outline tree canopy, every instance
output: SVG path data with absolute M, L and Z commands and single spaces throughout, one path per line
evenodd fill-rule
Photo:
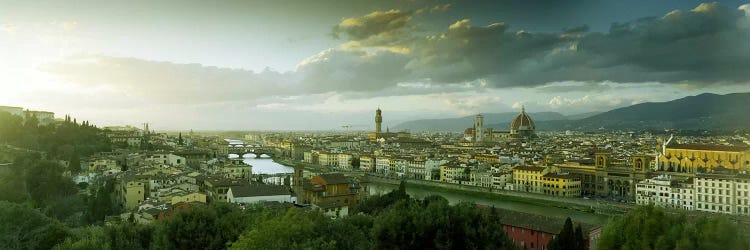
M 637 208 L 626 215 L 612 221 L 604 228 L 602 236 L 597 245 L 597 249 L 714 249 L 718 250 L 731 249 L 750 249 L 750 242 L 746 236 L 747 232 L 726 217 L 721 215 L 709 216 L 688 217 L 685 213 L 677 212 L 651 206 Z

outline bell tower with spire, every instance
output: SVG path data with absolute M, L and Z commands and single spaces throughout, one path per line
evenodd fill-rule
M 378 107 L 377 111 L 376 109 L 375 122 L 375 133 L 381 133 L 382 117 L 382 112 L 380 108 Z

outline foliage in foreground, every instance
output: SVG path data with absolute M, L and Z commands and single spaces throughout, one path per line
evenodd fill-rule
M 750 242 L 746 236 L 747 234 L 736 224 L 730 221 L 725 216 L 701 216 L 697 218 L 691 218 L 682 213 L 673 213 L 673 211 L 649 206 L 650 207 L 640 207 L 632 211 L 625 216 L 618 218 L 611 222 L 605 227 L 597 246 L 598 249 L 714 249 L 718 250 L 733 249 L 750 249 Z

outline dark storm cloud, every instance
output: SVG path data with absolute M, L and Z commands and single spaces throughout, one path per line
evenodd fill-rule
M 697 81 L 737 82 L 750 80 L 750 73 L 746 68 L 750 58 L 750 30 L 740 24 L 748 19 L 747 13 L 741 10 L 728 8 L 717 3 L 701 4 L 691 11 L 673 11 L 660 18 L 645 19 L 623 24 L 613 24 L 608 33 L 593 33 L 585 36 L 578 44 L 576 53 L 586 57 L 586 67 L 605 70 L 620 66 L 633 66 L 629 70 L 633 73 L 641 74 L 643 79 L 666 82 Z M 629 75 L 613 74 L 614 78 L 606 80 L 628 81 Z M 599 77 L 590 80 L 603 80 Z
M 413 57 L 406 66 L 418 78 L 428 78 L 435 82 L 450 83 L 469 81 L 481 78 L 488 78 L 500 74 L 514 74 L 523 61 L 532 58 L 538 58 L 548 54 L 561 45 L 568 39 L 557 34 L 533 33 L 509 30 L 509 26 L 503 23 L 496 23 L 481 27 L 472 26 L 467 18 L 452 24 L 445 33 L 418 40 L 412 46 L 414 52 Z M 513 82 L 495 82 L 495 86 L 514 86 Z
M 349 50 L 329 49 L 305 60 L 298 67 L 296 73 L 299 78 L 304 89 L 309 92 L 316 93 L 331 91 L 373 91 L 382 89 L 389 85 L 394 85 L 398 82 L 405 80 L 408 73 L 403 67 L 408 58 L 401 54 L 384 51 L 374 52 L 368 52 L 356 50 Z
M 502 22 L 483 26 L 473 26 L 468 19 L 455 22 L 445 31 L 434 35 L 420 36 L 413 34 L 381 44 L 373 43 L 356 48 L 376 48 L 389 47 L 408 48 L 408 53 L 402 53 L 409 59 L 402 70 L 394 66 L 403 60 L 388 62 L 390 71 L 378 71 L 389 78 L 381 79 L 373 89 L 395 85 L 391 80 L 404 80 L 427 79 L 434 83 L 452 83 L 486 79 L 492 87 L 535 86 L 561 81 L 595 81 L 640 82 L 655 81 L 669 83 L 702 82 L 741 82 L 750 80 L 750 71 L 745 69 L 750 59 L 750 42 L 747 7 L 736 9 L 709 2 L 687 11 L 676 10 L 658 18 L 643 18 L 632 22 L 612 24 L 610 31 L 587 33 L 588 26 L 575 27 L 556 33 L 530 32 L 515 30 Z M 364 34 L 379 34 L 387 30 L 381 28 L 374 32 L 368 31 Z M 410 25 L 401 23 L 396 27 L 405 27 Z M 393 59 L 380 55 L 385 60 Z M 410 20 L 400 16 L 400 20 Z M 356 38 L 368 38 L 360 35 Z
M 607 32 L 589 32 L 587 26 L 574 27 L 558 32 L 533 32 L 516 29 L 505 23 L 474 25 L 467 19 L 457 21 L 438 32 L 430 32 L 413 28 L 416 12 L 378 11 L 359 17 L 346 18 L 334 27 L 334 33 L 347 40 L 340 47 L 328 49 L 302 61 L 293 72 L 281 73 L 269 70 L 261 72 L 205 67 L 200 65 L 154 62 L 128 58 L 97 57 L 50 65 L 48 70 L 76 82 L 87 84 L 107 84 L 152 98 L 163 98 L 165 102 L 190 99 L 213 101 L 225 99 L 257 98 L 262 95 L 291 95 L 333 92 L 360 92 L 388 94 L 405 89 L 398 84 L 407 83 L 425 84 L 425 91 L 462 91 L 461 88 L 444 88 L 470 82 L 482 81 L 482 88 L 535 87 L 563 81 L 594 82 L 657 82 L 687 84 L 724 84 L 750 81 L 750 72 L 746 69 L 750 60 L 750 7 L 731 8 L 715 4 L 702 4 L 693 10 L 671 12 L 661 17 L 645 18 L 626 23 L 614 23 Z

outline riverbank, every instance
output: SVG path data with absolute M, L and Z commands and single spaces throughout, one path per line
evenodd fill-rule
M 279 164 L 294 168 L 301 167 L 306 171 L 317 172 L 322 172 L 325 170 L 320 167 L 320 166 L 312 164 L 305 163 L 288 159 L 285 159 L 273 158 L 273 161 Z
M 418 199 L 423 199 L 429 196 L 437 195 L 446 199 L 449 203 L 453 205 L 464 202 L 506 210 L 521 212 L 552 217 L 560 219 L 564 219 L 569 217 L 575 221 L 582 222 L 594 225 L 605 225 L 611 220 L 612 216 L 566 208 L 562 208 L 558 206 L 551 206 L 533 202 L 514 200 L 509 199 L 505 200 L 493 196 L 477 195 L 473 193 L 463 192 L 457 192 L 454 190 L 446 190 L 410 184 L 407 183 L 406 192 L 412 197 Z M 368 187 L 368 193 L 372 195 L 379 194 L 384 194 L 398 188 L 398 184 L 377 182 L 369 182 L 363 185 Z
M 510 191 L 506 190 L 491 190 L 487 188 L 429 181 L 413 180 L 406 180 L 407 187 L 417 187 L 437 193 L 450 193 L 458 195 L 467 196 L 491 200 L 521 203 L 537 206 L 550 207 L 573 210 L 583 212 L 599 214 L 607 216 L 617 216 L 625 213 L 634 207 L 631 205 L 595 200 L 588 200 L 575 198 L 557 197 L 531 193 Z M 375 183 L 379 183 L 397 186 L 401 180 L 397 179 L 392 179 L 375 176 L 369 176 L 369 181 Z

